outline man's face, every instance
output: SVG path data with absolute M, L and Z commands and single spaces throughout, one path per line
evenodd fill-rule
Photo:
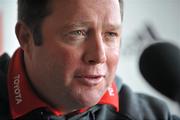
M 96 104 L 101 98 L 114 79 L 116 68 L 118 63 L 119 55 L 119 48 L 121 33 L 121 20 L 119 4 L 118 0 L 53 0 L 52 5 L 52 13 L 43 20 L 42 27 L 43 44 L 39 46 L 32 45 L 32 55 L 30 64 L 30 78 L 33 84 L 37 90 L 49 103 L 66 111 L 78 108 L 84 107 L 88 107 Z

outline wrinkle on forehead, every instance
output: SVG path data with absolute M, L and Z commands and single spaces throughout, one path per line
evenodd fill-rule
M 57 8 L 61 8 L 62 11 L 66 12 L 68 12 L 64 10 L 68 10 L 70 7 L 71 9 L 72 10 L 73 7 L 74 9 L 75 10 L 77 9 L 75 8 L 77 8 L 81 9 L 82 7 L 91 9 L 95 9 L 99 11 L 97 12 L 101 12 L 100 13 L 105 11 L 106 10 L 111 11 L 117 9 L 118 9 L 120 13 L 120 8 L 119 1 L 117 0 L 53 0 L 52 3 L 52 9 Z M 72 11 L 72 12 L 76 12 L 74 11 Z
M 53 0 L 52 6 L 53 12 L 52 10 L 52 14 L 57 17 L 52 18 L 58 20 L 58 22 L 62 22 L 63 27 L 67 25 L 68 26 L 90 26 L 94 25 L 103 27 L 110 26 L 111 26 L 112 29 L 115 26 L 121 26 L 121 21 L 120 8 L 118 0 Z

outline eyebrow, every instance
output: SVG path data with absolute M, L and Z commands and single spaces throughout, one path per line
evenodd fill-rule
M 63 26 L 64 29 L 74 28 L 78 28 L 79 26 L 79 28 L 84 27 L 91 26 L 92 22 L 88 21 L 84 21 L 86 22 L 79 22 L 75 23 L 77 22 L 72 23 L 68 23 Z M 103 28 L 107 29 L 116 30 L 120 30 L 122 26 L 121 24 L 105 24 L 104 23 Z
M 116 30 L 120 30 L 122 27 L 122 25 L 120 24 L 107 24 L 103 27 L 106 29 Z
M 90 26 L 91 23 L 89 22 L 78 22 L 76 23 L 68 23 L 63 26 L 64 29 L 73 28 L 81 27 Z

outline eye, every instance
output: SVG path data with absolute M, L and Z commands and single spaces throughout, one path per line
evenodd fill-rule
M 82 30 L 74 30 L 76 31 L 72 31 L 71 30 L 70 35 L 75 36 L 86 36 L 86 31 Z
M 76 30 L 73 29 L 69 31 L 65 34 L 65 39 L 64 40 L 68 43 L 72 44 L 79 43 L 85 40 L 86 40 L 87 36 L 87 31 L 84 29 L 74 29 Z
M 118 33 L 114 32 L 108 32 L 105 34 L 109 37 L 117 37 L 118 35 Z
M 105 32 L 104 37 L 105 40 L 108 41 L 112 41 L 110 42 L 115 41 L 118 39 L 119 39 L 119 35 L 118 32 Z

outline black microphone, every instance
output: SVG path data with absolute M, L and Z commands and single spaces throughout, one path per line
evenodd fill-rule
M 156 43 L 151 45 L 145 49 L 142 53 L 140 57 L 139 64 L 140 71 L 144 77 L 153 87 L 166 96 L 171 99 L 179 103 L 180 105 L 180 49 L 176 46 L 170 43 L 166 42 L 162 42 L 160 43 Z

